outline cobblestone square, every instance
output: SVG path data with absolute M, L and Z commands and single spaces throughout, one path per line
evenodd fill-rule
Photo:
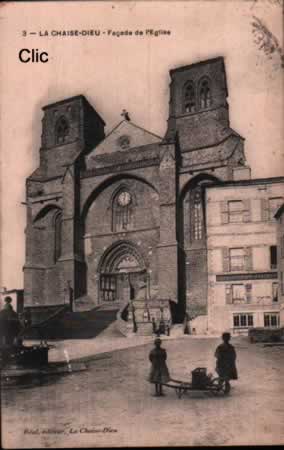
M 153 397 L 153 386 L 146 381 L 150 366 L 147 356 L 153 344 L 148 344 L 89 357 L 86 362 L 88 371 L 67 375 L 57 379 L 50 378 L 48 385 L 2 390 L 2 416 L 3 446 L 16 448 L 51 447 L 149 446 L 160 445 L 174 446 L 181 445 L 219 445 L 280 444 L 284 438 L 283 428 L 284 408 L 281 400 L 283 393 L 283 346 L 272 347 L 250 344 L 246 338 L 234 338 L 233 343 L 236 349 L 239 380 L 232 383 L 231 394 L 227 397 L 222 396 L 214 397 L 208 393 L 192 392 L 178 399 L 174 390 L 165 389 L 166 397 Z M 213 338 L 198 338 L 184 337 L 163 342 L 168 354 L 168 366 L 172 378 L 190 381 L 190 371 L 197 367 L 206 367 L 211 373 L 214 369 L 214 351 L 220 340 Z

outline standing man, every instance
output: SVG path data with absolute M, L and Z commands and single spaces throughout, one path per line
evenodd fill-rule
M 231 336 L 229 332 L 225 332 L 222 336 L 223 343 L 218 346 L 215 352 L 216 362 L 216 371 L 219 375 L 220 379 L 225 381 L 225 393 L 229 393 L 231 387 L 229 380 L 237 380 L 238 378 L 237 370 L 236 365 L 236 352 L 234 346 L 229 343 Z
M 14 310 L 12 304 L 12 298 L 8 296 L 4 300 L 5 304 L 3 308 L 0 313 L 0 331 L 1 329 L 0 338 L 0 345 L 8 346 L 9 347 L 13 346 L 15 339 L 19 333 L 21 329 L 21 325 L 19 320 L 18 315 Z

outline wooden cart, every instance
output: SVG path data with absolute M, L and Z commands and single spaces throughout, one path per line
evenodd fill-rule
M 230 387 L 226 384 L 225 380 L 218 377 L 214 377 L 210 374 L 207 375 L 207 371 L 206 368 L 196 368 L 192 373 L 192 381 L 190 382 L 172 379 L 168 383 L 164 383 L 161 385 L 174 389 L 179 399 L 186 393 L 190 391 L 208 392 L 213 395 L 228 395 L 230 391 Z

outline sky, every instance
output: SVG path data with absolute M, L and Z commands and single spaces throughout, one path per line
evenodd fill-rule
M 258 0 L 194 1 L 113 2 L 109 1 L 91 2 L 31 2 L 3 4 L 0 9 L 0 35 L 2 51 L 0 62 L 1 103 L 0 107 L 1 121 L 0 147 L 1 151 L 0 197 L 1 217 L 1 258 L 0 287 L 23 288 L 23 268 L 25 256 L 25 226 L 26 222 L 25 199 L 25 180 L 38 166 L 41 135 L 42 106 L 82 93 L 105 120 L 107 133 L 121 120 L 121 109 L 127 109 L 133 122 L 161 136 L 165 134 L 168 114 L 169 88 L 169 69 L 218 56 L 225 58 L 228 85 L 231 127 L 244 137 L 246 157 L 252 169 L 252 178 L 260 178 L 284 175 L 283 134 L 283 72 L 278 51 L 271 52 L 271 42 L 263 39 L 263 33 L 253 33 L 253 25 L 258 19 L 266 26 L 281 45 L 283 41 L 282 28 L 283 15 L 280 0 Z M 36 49 L 49 53 L 49 63 L 23 63 L 18 59 L 21 48 Z M 51 31 L 100 30 L 100 36 L 63 37 L 51 36 Z M 155 36 L 136 35 L 135 31 L 147 29 L 170 31 L 170 34 Z M 116 31 L 132 31 L 132 36 L 113 36 Z

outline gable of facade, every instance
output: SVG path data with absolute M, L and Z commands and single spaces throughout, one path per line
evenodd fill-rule
M 89 154 L 86 159 L 87 163 L 93 159 L 95 159 L 98 155 L 113 154 L 117 152 L 122 152 L 134 149 L 139 147 L 143 147 L 152 144 L 157 144 L 161 142 L 162 138 L 136 125 L 129 120 L 123 120 L 105 137 L 103 141 L 98 144 Z

